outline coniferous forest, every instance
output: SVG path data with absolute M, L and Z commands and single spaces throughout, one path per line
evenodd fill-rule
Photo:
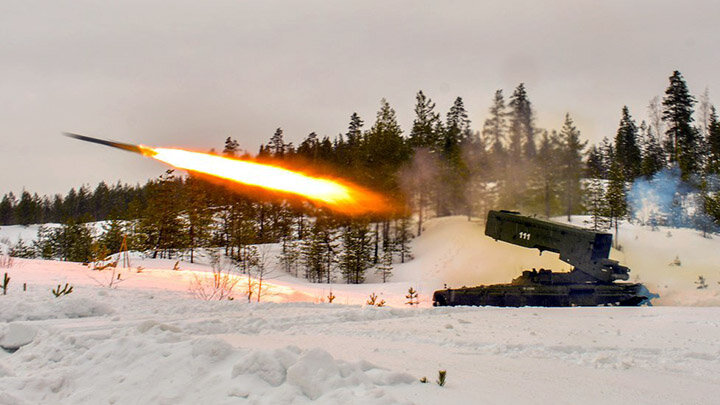
M 52 258 L 74 261 L 90 261 L 120 251 L 124 238 L 130 250 L 144 251 L 153 257 L 194 259 L 198 248 L 219 248 L 243 269 L 258 260 L 256 244 L 281 243 L 280 262 L 286 271 L 316 282 L 362 283 L 367 270 L 374 267 L 383 271 L 383 280 L 390 276 L 391 264 L 411 259 L 410 240 L 422 232 L 424 220 L 433 216 L 463 215 L 482 218 L 488 209 L 510 209 L 546 217 L 561 215 L 590 214 L 596 229 L 606 229 L 621 219 L 633 219 L 633 202 L 628 195 L 634 181 L 651 181 L 659 173 L 675 173 L 696 200 L 689 225 L 710 232 L 720 224 L 720 121 L 706 91 L 698 97 L 692 95 L 679 71 L 670 76 L 665 95 L 651 99 L 646 112 L 632 112 L 626 107 L 618 108 L 618 129 L 613 139 L 606 138 L 594 146 L 587 143 L 569 113 L 556 130 L 536 127 L 535 107 L 524 84 L 519 84 L 509 95 L 497 89 L 483 124 L 471 123 L 461 96 L 444 115 L 423 91 L 417 93 L 412 128 L 401 129 L 394 110 L 383 98 L 375 118 L 350 115 L 347 129 L 333 138 L 312 132 L 296 144 L 288 141 L 279 127 L 254 156 L 240 149 L 237 141 L 228 136 L 219 155 L 280 164 L 287 167 L 346 178 L 395 199 L 402 208 L 386 216 L 347 217 L 306 203 L 232 185 L 194 174 L 186 175 L 170 170 L 143 185 L 99 184 L 93 188 L 83 186 L 64 195 L 42 196 L 24 190 L 19 197 L 7 192 L 0 202 L 0 225 L 60 223 L 60 227 L 40 227 L 36 242 L 17 241 L 12 250 L 14 256 Z M 105 220 L 99 236 L 87 223 Z M 680 225 L 669 218 L 652 218 L 655 224 Z M 644 120 L 633 118 L 648 113 Z

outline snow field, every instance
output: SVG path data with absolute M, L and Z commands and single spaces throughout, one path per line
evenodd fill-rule
M 18 259 L 7 271 L 11 278 L 8 296 L 0 296 L 0 363 L 0 404 L 71 403 L 105 403 L 320 404 L 577 403 L 714 403 L 720 392 L 720 311 L 719 307 L 720 255 L 716 239 L 706 239 L 694 230 L 661 228 L 657 231 L 625 223 L 619 231 L 622 251 L 613 251 L 613 256 L 632 269 L 630 281 L 641 281 L 660 296 L 650 308 L 430 308 L 432 290 L 443 287 L 508 282 L 526 268 L 569 269 L 554 254 L 543 254 L 485 238 L 482 225 L 458 216 L 429 221 L 422 236 L 413 241 L 414 261 L 396 265 L 391 283 L 380 284 L 373 274 L 365 285 L 313 284 L 280 272 L 266 282 L 270 289 L 261 302 L 248 304 L 242 293 L 243 275 L 234 301 L 201 301 L 187 291 L 193 278 L 208 276 L 209 266 L 180 262 L 180 270 L 172 270 L 176 260 L 146 259 L 136 255 L 117 289 L 106 288 L 110 271 L 95 272 L 77 263 Z M 421 308 L 408 308 L 404 296 L 411 285 L 420 292 Z M 74 286 L 74 293 L 56 299 L 49 290 L 67 282 Z M 389 305 L 381 308 L 362 305 L 373 291 Z M 0 234 L 14 241 L 20 227 L 2 227 Z M 434 383 L 438 370 L 447 370 L 447 385 L 441 388 Z M 698 274 L 707 278 L 708 288 L 696 289 Z M 331 289 L 337 297 L 333 304 L 321 303 Z M 671 265 L 678 256 L 681 266 Z M 425 375 L 429 384 L 418 382 Z

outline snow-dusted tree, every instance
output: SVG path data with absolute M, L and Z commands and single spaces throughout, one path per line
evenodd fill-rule
M 585 206 L 591 216 L 592 226 L 595 231 L 608 229 L 610 225 L 610 221 L 607 216 L 609 211 L 605 190 L 602 179 L 594 178 L 590 178 L 585 192 L 586 202 Z
M 12 257 L 22 258 L 33 259 L 37 257 L 35 250 L 31 245 L 24 242 L 22 238 L 19 238 L 17 242 L 8 250 L 8 255 Z
M 709 92 L 709 88 L 707 86 L 699 97 L 696 111 L 697 121 L 699 125 L 700 135 L 702 140 L 707 139 L 709 130 L 711 116 L 713 107 L 710 98 Z

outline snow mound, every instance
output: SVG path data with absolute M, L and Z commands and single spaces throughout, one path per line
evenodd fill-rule
M 318 348 L 303 351 L 293 345 L 285 348 L 268 351 L 251 351 L 233 368 L 232 376 L 245 378 L 240 385 L 257 386 L 259 379 L 265 387 L 263 396 L 284 393 L 297 389 L 310 400 L 331 403 L 338 401 L 357 401 L 364 396 L 384 401 L 392 401 L 380 387 L 413 383 L 417 380 L 409 374 L 386 371 L 365 361 L 355 362 L 348 362 L 336 359 L 325 350 Z
M 19 348 L 32 342 L 38 332 L 34 327 L 27 325 L 16 323 L 10 323 L 3 334 L 2 338 L 0 338 L 0 347 L 6 350 L 13 351 L 19 349 Z
M 67 297 L 55 298 L 49 295 L 41 297 L 34 296 L 24 297 L 17 295 L 7 300 L 2 311 L 0 311 L 0 321 L 8 322 L 15 321 L 30 321 L 50 319 L 81 318 L 109 315 L 114 313 L 114 310 L 106 304 L 93 299 L 82 297 Z

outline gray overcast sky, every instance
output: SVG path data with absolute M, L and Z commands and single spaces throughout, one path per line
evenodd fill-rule
M 481 128 L 494 91 L 503 88 L 507 96 L 518 83 L 525 82 L 541 128 L 560 128 L 565 111 L 572 114 L 585 138 L 595 142 L 614 133 L 625 103 L 638 121 L 645 118 L 648 100 L 663 93 L 673 69 L 681 70 L 695 96 L 709 86 L 711 99 L 720 100 L 720 1 L 560 1 L 196 1 L 0 1 L 0 194 L 9 191 L 66 192 L 69 188 L 104 181 L 142 182 L 163 172 L 164 166 L 139 156 L 61 137 L 62 130 L 127 142 L 200 149 L 221 148 L 225 137 L 232 136 L 253 153 L 281 126 L 288 140 L 296 143 L 311 131 L 331 136 L 345 131 L 351 113 L 356 110 L 370 126 L 383 96 L 397 111 L 405 131 L 413 120 L 414 95 L 420 88 L 436 102 L 443 115 L 456 96 L 462 96 L 476 130 Z

